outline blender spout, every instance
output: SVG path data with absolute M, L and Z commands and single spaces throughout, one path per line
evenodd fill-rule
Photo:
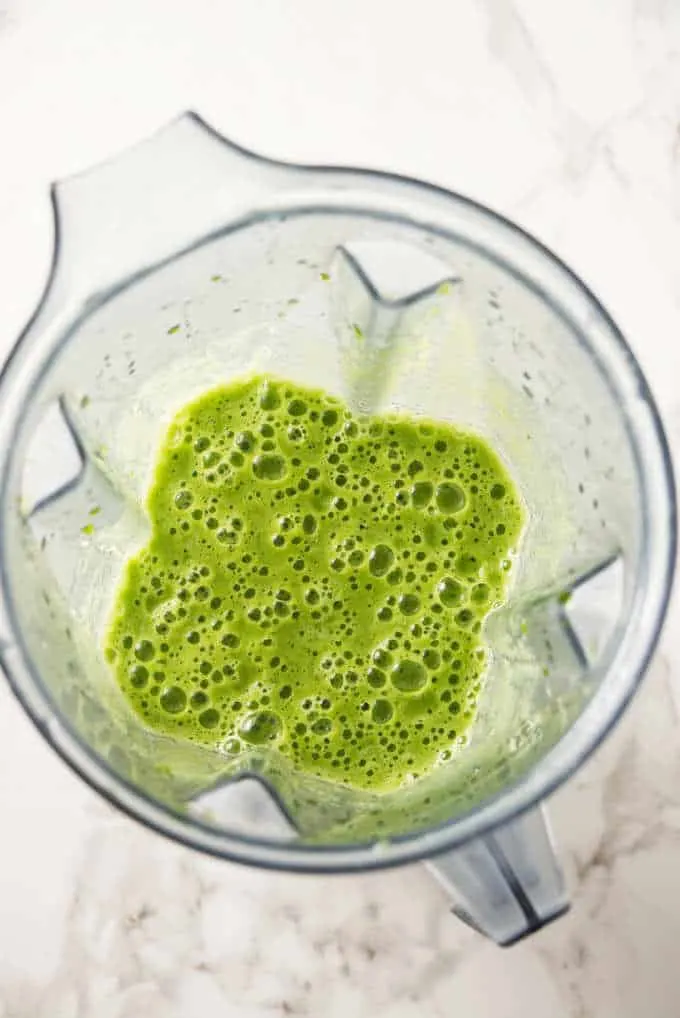
M 48 291 L 51 306 L 69 303 L 85 304 L 115 290 L 125 281 L 138 277 L 183 252 L 188 252 L 208 237 L 226 232 L 266 211 L 275 212 L 278 194 L 287 194 L 303 172 L 296 167 L 261 157 L 222 137 L 195 112 L 186 112 L 137 145 L 95 168 L 55 183 L 51 188 L 55 223 L 55 257 Z

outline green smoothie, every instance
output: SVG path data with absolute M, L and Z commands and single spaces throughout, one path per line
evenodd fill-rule
M 105 653 L 130 704 L 148 726 L 167 735 L 184 738 L 232 756 L 254 747 L 275 747 L 303 771 L 362 789 L 381 791 L 400 786 L 448 759 L 472 720 L 486 662 L 482 625 L 487 614 L 501 604 L 523 523 L 521 500 L 502 463 L 484 440 L 446 424 L 398 415 L 362 418 L 337 398 L 284 381 L 255 377 L 207 392 L 177 415 L 160 450 L 146 506 L 152 532 L 147 546 L 127 562 L 105 643 Z

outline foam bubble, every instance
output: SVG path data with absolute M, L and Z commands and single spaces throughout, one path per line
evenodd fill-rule
M 217 727 L 221 719 L 220 712 L 214 708 L 209 708 L 200 713 L 198 719 L 199 723 L 203 728 L 211 730 Z
M 467 500 L 464 490 L 457 484 L 453 482 L 445 482 L 437 486 L 435 496 L 437 506 L 442 513 L 449 514 L 459 513 L 465 506 Z
M 398 602 L 399 611 L 403 614 L 409 616 L 417 613 L 420 607 L 420 600 L 415 594 L 404 594 L 399 597 Z
M 415 692 L 421 689 L 425 685 L 427 678 L 425 669 L 420 662 L 410 659 L 402 659 L 395 665 L 390 674 L 391 681 L 395 688 L 402 692 Z
M 240 725 L 239 733 L 244 740 L 254 745 L 261 745 L 274 740 L 280 735 L 282 728 L 281 720 L 278 715 L 271 711 L 260 711 L 249 715 L 243 719 Z
M 376 667 L 370 667 L 367 672 L 367 680 L 369 685 L 373 688 L 380 688 L 386 684 L 386 676 L 383 670 Z
M 426 667 L 430 670 L 436 670 L 441 665 L 441 655 L 435 650 L 429 648 L 424 651 L 423 660 Z
M 421 509 L 427 506 L 433 497 L 434 491 L 433 485 L 428 481 L 417 482 L 411 487 L 410 492 L 411 499 L 414 507 Z
M 155 654 L 155 649 L 153 645 L 149 640 L 143 639 L 136 644 L 134 649 L 135 657 L 141 661 L 147 662 L 153 658 Z
M 180 686 L 171 686 L 162 690 L 160 694 L 160 704 L 164 711 L 171 714 L 176 714 L 181 713 L 186 708 L 187 698 L 185 691 Z
M 295 417 L 299 417 L 305 414 L 308 408 L 307 404 L 304 400 L 296 398 L 292 400 L 288 405 L 287 410 L 290 415 Z
M 378 544 L 372 550 L 369 555 L 369 570 L 374 577 L 383 577 L 389 570 L 394 560 L 394 552 L 387 544 Z
M 265 380 L 260 387 L 259 396 L 259 404 L 262 409 L 270 411 L 277 409 L 280 405 L 281 401 L 277 386 L 269 380 Z
M 273 481 L 278 480 L 285 476 L 287 471 L 285 458 L 280 455 L 273 453 L 265 453 L 255 456 L 252 466 L 253 473 L 258 480 L 264 480 Z
M 321 718 L 312 723 L 311 730 L 315 735 L 327 735 L 332 729 L 332 721 L 328 718 Z
M 149 676 L 148 669 L 143 665 L 132 665 L 128 672 L 132 686 L 138 689 L 144 688 L 147 684 Z
M 383 724 L 391 720 L 394 714 L 394 709 L 391 703 L 385 699 L 378 699 L 373 705 L 371 712 L 372 720 L 377 724 Z
M 242 453 L 248 453 L 253 451 L 256 445 L 256 438 L 252 431 L 248 430 L 237 433 L 234 439 L 234 443 Z
M 475 575 L 478 571 L 479 565 L 477 557 L 469 553 L 464 553 L 456 557 L 456 568 L 461 574 L 467 577 Z

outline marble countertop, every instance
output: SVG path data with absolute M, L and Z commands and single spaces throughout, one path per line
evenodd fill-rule
M 256 4 L 211 0 L 0 0 L 0 357 L 7 351 L 40 294 L 53 240 L 46 184 L 118 152 L 188 106 L 197 109 L 219 129 L 249 147 L 294 160 L 372 165 L 427 178 L 470 194 L 514 217 L 553 247 L 580 272 L 618 319 L 649 376 L 675 447 L 680 443 L 680 9 L 673 0 L 579 0 L 557 5 L 540 0 L 426 0 L 413 4 L 261 0 Z M 507 952 L 496 948 L 448 915 L 445 893 L 418 867 L 375 875 L 306 878 L 244 869 L 191 854 L 116 814 L 74 777 L 48 749 L 0 681 L 0 1018 L 274 1018 L 280 1016 L 379 1018 L 545 1018 L 679 1018 L 680 1007 L 680 616 L 675 606 L 643 690 L 608 745 L 551 801 L 550 809 L 574 905 L 568 917 Z

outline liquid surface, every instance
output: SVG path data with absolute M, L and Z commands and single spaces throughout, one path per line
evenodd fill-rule
M 133 708 L 152 729 L 237 755 L 249 747 L 274 746 L 306 772 L 376 792 L 397 786 L 447 758 L 471 721 L 486 660 L 481 628 L 485 615 L 502 601 L 513 551 L 524 523 L 520 500 L 507 472 L 486 442 L 449 425 L 398 416 L 358 418 L 337 398 L 288 383 L 257 377 L 209 392 L 178 413 L 160 450 L 147 505 L 152 532 L 149 544 L 126 565 L 104 649 Z

